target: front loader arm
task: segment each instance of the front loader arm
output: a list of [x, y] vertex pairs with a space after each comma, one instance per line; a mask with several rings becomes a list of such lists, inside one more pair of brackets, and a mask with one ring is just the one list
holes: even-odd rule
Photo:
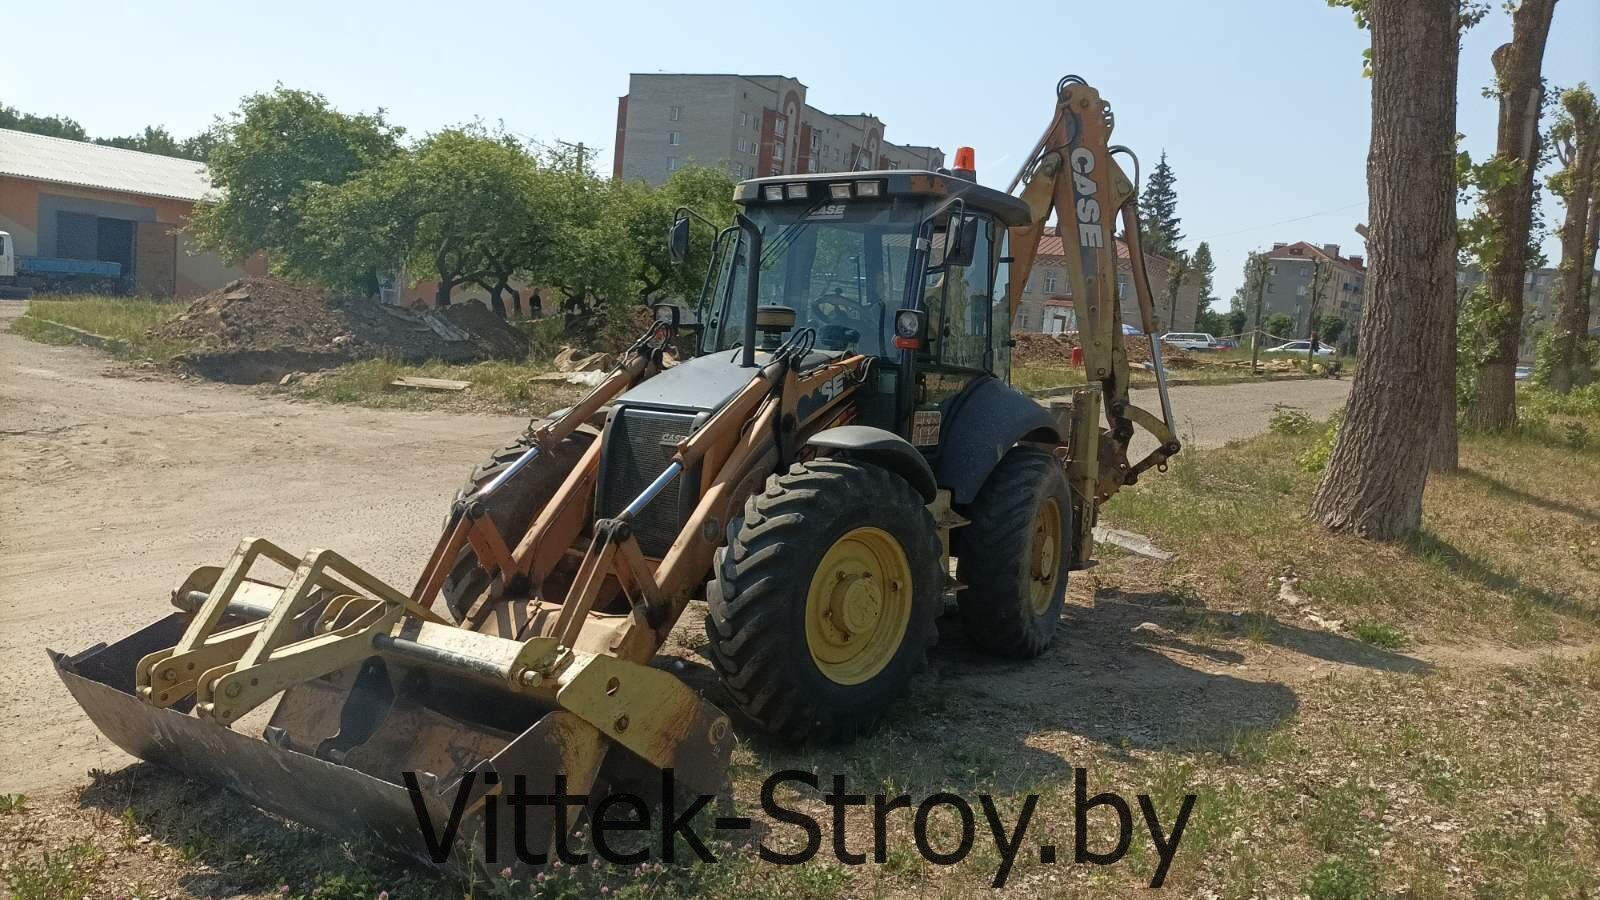
[[[1160, 330], [1139, 238], [1136, 188], [1112, 157], [1127, 150], [1109, 145], [1114, 122], [1109, 106], [1094, 88], [1072, 75], [1058, 84], [1058, 104], [1049, 126], [1009, 188], [1031, 207], [1032, 223], [1009, 229], [1013, 258], [1006, 302], [1014, 317], [1036, 258], [1038, 243], [1053, 213], [1057, 218], [1088, 381], [1100, 384], [1101, 392], [1083, 391], [1076, 393], [1074, 415], [1099, 422], [1099, 407], [1104, 404], [1106, 427], [1078, 427], [1071, 451], [1074, 489], [1096, 507], [1148, 468], [1163, 466], [1179, 449], [1157, 334]], [[1125, 231], [1133, 286], [1143, 328], [1149, 340], [1161, 402], [1160, 417], [1131, 406], [1129, 369], [1121, 324], [1121, 306], [1117, 289], [1117, 254], [1111, 226], [1118, 215]], [[1142, 460], [1131, 464], [1127, 454], [1137, 423], [1158, 439], [1159, 447]]]

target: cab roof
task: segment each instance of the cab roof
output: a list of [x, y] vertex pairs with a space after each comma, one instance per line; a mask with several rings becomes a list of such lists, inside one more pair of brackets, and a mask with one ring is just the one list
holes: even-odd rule
[[[743, 205], [797, 202], [788, 200], [770, 201], [763, 199], [762, 188], [767, 185], [850, 183], [864, 181], [878, 181], [881, 185], [881, 196], [919, 196], [933, 198], [960, 197], [969, 208], [991, 213], [1009, 228], [1032, 223], [1031, 210], [1023, 201], [1011, 195], [950, 174], [923, 170], [907, 170], [897, 169], [856, 172], [813, 173], [765, 177], [740, 181], [735, 189], [735, 201]], [[810, 200], [822, 199], [828, 195], [808, 192]]]

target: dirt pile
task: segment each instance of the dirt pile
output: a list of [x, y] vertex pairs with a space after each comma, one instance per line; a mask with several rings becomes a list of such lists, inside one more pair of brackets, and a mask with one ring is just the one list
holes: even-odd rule
[[466, 301], [441, 310], [416, 311], [382, 304], [367, 298], [340, 297], [319, 288], [275, 278], [249, 278], [233, 282], [194, 301], [183, 314], [152, 331], [153, 336], [196, 344], [197, 349], [178, 360], [208, 378], [237, 383], [276, 381], [288, 372], [318, 370], [362, 358], [385, 357], [411, 362], [440, 359], [450, 362], [470, 362], [488, 359], [519, 359], [527, 355], [527, 336], [480, 304]]
[[[1065, 366], [1073, 364], [1072, 353], [1079, 344], [1077, 333], [1051, 334], [1024, 332], [1014, 334], [1015, 345], [1012, 356], [1013, 366]], [[1149, 339], [1141, 335], [1125, 335], [1124, 344], [1130, 366], [1143, 366], [1150, 361]], [[1168, 345], [1163, 345], [1163, 359], [1168, 365], [1179, 368], [1192, 367], [1198, 363], [1193, 355]]]

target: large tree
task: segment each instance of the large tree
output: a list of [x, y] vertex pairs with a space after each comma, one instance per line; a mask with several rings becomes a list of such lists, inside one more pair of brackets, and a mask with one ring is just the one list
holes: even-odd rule
[[1163, 323], [1167, 330], [1173, 330], [1175, 326], [1178, 295], [1183, 285], [1189, 278], [1194, 263], [1188, 251], [1177, 250], [1169, 258], [1166, 288], [1167, 294], [1166, 315]]
[[1177, 200], [1174, 174], [1163, 149], [1157, 165], [1150, 175], [1137, 203], [1141, 222], [1141, 242], [1145, 251], [1168, 257], [1174, 255], [1184, 236], [1180, 227], [1181, 218], [1176, 214]]
[[[162, 155], [204, 161], [211, 144], [208, 131], [179, 142], [164, 126], [146, 126], [141, 133], [127, 136], [93, 138], [92, 143]], [[44, 116], [24, 113], [13, 107], [0, 105], [0, 128], [16, 130], [79, 141], [92, 141], [83, 126], [68, 116]]]
[[1590, 374], [1590, 361], [1585, 346], [1590, 309], [1584, 286], [1593, 278], [1592, 268], [1585, 269], [1591, 222], [1590, 209], [1600, 175], [1600, 108], [1587, 85], [1564, 91], [1560, 100], [1562, 115], [1550, 134], [1563, 168], [1549, 180], [1550, 189], [1567, 204], [1561, 233], [1561, 303], [1548, 348], [1548, 358], [1541, 361], [1548, 374], [1550, 388], [1565, 394], [1576, 384], [1586, 383]]
[[690, 242], [690, 256], [682, 265], [671, 262], [666, 243], [666, 236], [678, 208], [687, 207], [710, 221], [720, 225], [731, 223], [736, 207], [733, 201], [734, 181], [721, 170], [707, 167], [687, 166], [676, 170], [662, 186], [653, 189], [639, 182], [616, 186], [612, 212], [621, 218], [620, 225], [628, 241], [636, 246], [639, 252], [633, 287], [636, 297], [646, 302], [659, 297], [697, 298], [708, 265], [712, 238], [697, 220], [691, 224], [697, 239]]
[[[296, 268], [335, 285], [368, 270], [388, 270], [403, 263], [412, 274], [427, 272], [436, 280], [435, 304], [446, 307], [455, 287], [487, 281], [499, 285], [496, 273], [504, 270], [507, 280], [532, 264], [531, 256], [556, 238], [537, 233], [556, 224], [544, 219], [546, 205], [540, 202], [535, 161], [515, 139], [472, 127], [448, 129], [429, 136], [408, 151], [399, 153], [342, 184], [318, 189], [305, 205], [304, 226], [312, 252], [295, 257]], [[495, 310], [504, 316], [503, 302]]]
[[1313, 514], [1325, 527], [1378, 539], [1397, 539], [1419, 528], [1431, 443], [1438, 428], [1453, 359], [1450, 325], [1455, 297], [1456, 93], [1461, 21], [1457, 0], [1372, 0], [1356, 10], [1371, 28], [1372, 118], [1368, 161], [1370, 278], [1361, 327], [1364, 350], [1330, 461], [1313, 503]]
[[564, 225], [560, 240], [541, 281], [550, 284], [562, 294], [562, 305], [571, 323], [581, 329], [608, 305], [624, 305], [636, 298], [643, 247], [628, 239], [629, 222], [635, 196], [627, 183], [601, 178], [586, 166], [562, 165], [552, 170], [557, 181]]
[[373, 114], [346, 114], [334, 109], [322, 95], [279, 87], [270, 92], [247, 96], [230, 119], [218, 122], [208, 161], [212, 183], [220, 190], [215, 202], [197, 207], [189, 227], [200, 243], [236, 260], [266, 250], [271, 263], [296, 268], [296, 257], [305, 251], [300, 223], [307, 196], [323, 186], [341, 184], [396, 155], [402, 130], [387, 123], [381, 110]]
[[1198, 289], [1198, 313], [1205, 313], [1216, 299], [1213, 295], [1216, 265], [1209, 243], [1203, 240], [1195, 249], [1192, 260], [1194, 275]]
[[68, 116], [47, 116], [25, 113], [11, 106], [0, 104], [0, 128], [16, 130], [79, 141], [88, 141], [88, 136], [82, 125]]
[[1544, 95], [1541, 67], [1556, 0], [1520, 0], [1512, 11], [1513, 39], [1495, 50], [1492, 56], [1499, 107], [1496, 153], [1490, 164], [1500, 173], [1483, 186], [1485, 209], [1495, 232], [1485, 260], [1485, 282], [1493, 314], [1487, 317], [1489, 351], [1480, 366], [1476, 395], [1466, 414], [1469, 422], [1479, 428], [1504, 428], [1516, 424], [1515, 371], [1519, 351], [1523, 313], [1523, 281], [1526, 273], [1533, 204], [1534, 177], [1539, 155], [1539, 118]]

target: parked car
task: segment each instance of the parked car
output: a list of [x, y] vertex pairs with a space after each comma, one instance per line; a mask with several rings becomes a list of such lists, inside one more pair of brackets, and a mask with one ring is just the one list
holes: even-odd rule
[[[1263, 349], [1263, 353], [1298, 355], [1306, 354], [1310, 345], [1310, 341], [1299, 340], [1288, 342], [1277, 347]], [[1318, 342], [1318, 347], [1314, 355], [1318, 357], [1334, 357], [1338, 355], [1337, 350], [1331, 346]]]
[[1533, 373], [1533, 367], [1524, 365], [1517, 365], [1514, 370], [1514, 377], [1516, 381], [1520, 381], [1530, 379]]
[[1239, 348], [1239, 341], [1234, 338], [1217, 338], [1215, 341], [1215, 349], [1220, 350], [1235, 350]]
[[1208, 351], [1217, 349], [1217, 341], [1212, 335], [1205, 333], [1191, 333], [1169, 332], [1161, 336], [1162, 343], [1175, 348], [1190, 351]]

